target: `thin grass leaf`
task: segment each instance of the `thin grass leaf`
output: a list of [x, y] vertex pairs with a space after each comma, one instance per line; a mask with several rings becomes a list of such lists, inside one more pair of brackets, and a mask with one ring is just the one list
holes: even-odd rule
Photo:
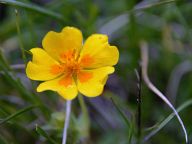
[[[4, 68], [5, 69], [9, 71], [11, 71], [11, 69], [9, 65], [9, 64], [5, 58], [1, 49], [0, 50], [0, 61]], [[0, 70], [3, 70], [3, 68], [1, 69], [0, 67]]]
[[156, 130], [157, 126], [158, 128], [161, 122], [159, 122], [155, 124], [150, 127], [145, 128], [144, 130], [145, 132], [154, 130], [155, 128]]
[[4, 120], [0, 121], [0, 125], [1, 125], [9, 121], [10, 120], [11, 120], [17, 117], [26, 112], [30, 111], [35, 108], [39, 106], [35, 105], [32, 105], [34, 106], [30, 106], [20, 110], [13, 114], [12, 114], [6, 118]]
[[2, 107], [0, 107], [0, 113], [5, 116], [9, 115], [9, 113]]
[[55, 141], [50, 137], [49, 136], [40, 126], [36, 125], [36, 131], [39, 135], [43, 136], [46, 140], [52, 144], [57, 144], [57, 142]]
[[116, 109], [125, 122], [129, 129], [129, 133], [128, 138], [129, 144], [131, 142], [133, 131], [133, 127], [129, 120], [123, 112], [115, 102], [111, 96], [111, 100]]
[[21, 83], [19, 79], [17, 79], [17, 78], [14, 74], [12, 70], [9, 65], [8, 63], [7, 65], [5, 58], [4, 58], [2, 53], [0, 50], [0, 70], [1, 70], [5, 73], [3, 73], [7, 81], [14, 87], [19, 91], [23, 99], [31, 102], [34, 104], [39, 104], [43, 105], [43, 104], [40, 98], [36, 95], [27, 91], [26, 90], [25, 86]]
[[55, 12], [51, 11], [39, 6], [29, 3], [24, 3], [19, 1], [11, 0], [0, 0], [0, 4], [1, 3], [13, 6], [24, 8], [24, 9], [33, 11], [49, 16], [64, 22], [65, 21], [62, 15]]
[[23, 39], [21, 33], [19, 22], [19, 16], [18, 11], [19, 10], [15, 9], [16, 19], [16, 26], [19, 40], [20, 47], [22, 54], [22, 58], [25, 64], [26, 64], [27, 60], [26, 58], [25, 51], [23, 43]]
[[149, 4], [145, 4], [147, 5], [141, 7], [135, 8], [129, 11], [130, 12], [135, 12], [149, 9], [155, 7], [162, 5], [163, 5], [176, 2], [176, 0], [169, 0], [165, 1], [155, 2]]
[[[155, 2], [148, 4], [144, 5], [146, 6], [138, 7], [136, 4], [136, 8], [135, 6], [132, 10], [127, 11], [124, 13], [120, 15], [115, 17], [106, 23], [101, 26], [98, 31], [99, 32], [108, 34], [109, 36], [116, 32], [117, 31], [121, 28], [128, 24], [130, 21], [129, 17], [130, 13], [133, 14], [134, 12], [136, 17], [140, 16], [141, 13], [140, 12], [148, 9], [156, 7], [167, 4], [173, 3], [176, 1], [174, 0], [168, 0], [166, 1], [159, 2]], [[118, 25], [115, 24], [118, 23]]]
[[174, 3], [173, 8], [175, 8], [175, 9], [178, 19], [183, 26], [185, 27], [186, 35], [188, 39], [190, 44], [192, 44], [192, 36], [189, 25], [187, 21], [184, 17], [180, 10], [176, 4], [175, 5]]
[[129, 128], [130, 128], [130, 124], [131, 125], [129, 120], [119, 107], [115, 102], [111, 96], [111, 100], [116, 109], [119, 113]]
[[24, 86], [22, 84], [17, 78], [16, 80], [16, 76], [14, 77], [12, 76], [14, 75], [9, 72], [11, 71], [6, 68], [4, 63], [3, 63], [1, 58], [2, 58], [0, 53], [0, 70], [2, 70], [4, 72], [3, 75], [9, 83], [17, 89], [20, 93], [23, 99], [31, 102], [36, 104], [40, 103], [40, 99], [36, 98], [38, 99], [34, 99], [38, 96], [32, 94], [27, 91], [26, 90]]
[[28, 12], [27, 13], [26, 11], [25, 16], [27, 19], [27, 23], [29, 28], [29, 32], [31, 40], [30, 42], [31, 44], [30, 45], [34, 47], [34, 45], [35, 47], [38, 42], [38, 38], [35, 28], [35, 24], [34, 20], [32, 16], [33, 15]]
[[16, 75], [14, 75], [14, 73], [10, 67], [6, 62], [6, 61], [3, 56], [2, 52], [0, 50], [0, 71], [3, 71], [3, 73], [2, 73], [5, 78], [9, 83], [11, 85], [19, 92], [21, 97], [22, 97], [22, 99], [30, 102], [35, 105], [41, 105], [41, 107], [40, 107], [43, 113], [42, 114], [46, 117], [48, 118], [50, 113], [50, 111], [46, 105], [45, 107], [45, 105], [42, 101], [39, 96], [26, 90], [25, 86], [21, 83], [20, 79], [17, 79]]
[[148, 70], [147, 72], [148, 64], [148, 46], [146, 42], [144, 41], [143, 40], [140, 44], [141, 51], [141, 55], [142, 63], [141, 62], [142, 69], [142, 73], [143, 79], [148, 88], [160, 98], [170, 107], [168, 108], [171, 108], [175, 114], [183, 130], [185, 136], [185, 140], [187, 144], [188, 142], [188, 137], [186, 129], [183, 122], [178, 113], [174, 107], [162, 92], [158, 89], [153, 84], [150, 80], [148, 76]]
[[[174, 112], [170, 114], [166, 119], [161, 122], [160, 121], [158, 125], [156, 125], [157, 128], [151, 132], [144, 138], [144, 142], [148, 140], [156, 134], [165, 126], [174, 118], [175, 114]], [[176, 109], [178, 113], [188, 107], [192, 105], [192, 99], [190, 100], [188, 100], [184, 103], [178, 108]]]

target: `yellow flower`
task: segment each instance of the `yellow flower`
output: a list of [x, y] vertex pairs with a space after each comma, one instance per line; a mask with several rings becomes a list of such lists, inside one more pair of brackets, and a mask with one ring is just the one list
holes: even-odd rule
[[46, 90], [50, 90], [58, 92], [64, 99], [69, 100], [73, 99], [78, 95], [78, 91], [84, 95], [89, 97], [93, 97], [97, 96], [101, 94], [109, 74], [114, 73], [114, 67], [111, 67], [118, 62], [119, 54], [117, 47], [109, 45], [107, 36], [103, 34], [94, 34], [87, 38], [83, 46], [83, 37], [81, 32], [79, 29], [72, 27], [64, 27], [62, 31], [59, 33], [52, 31], [48, 32], [42, 41], [42, 45], [44, 49], [40, 48], [34, 48], [30, 50], [33, 55], [32, 61], [28, 62], [26, 70], [26, 73], [29, 78], [33, 80], [44, 81], [37, 88], [37, 92], [41, 92]]

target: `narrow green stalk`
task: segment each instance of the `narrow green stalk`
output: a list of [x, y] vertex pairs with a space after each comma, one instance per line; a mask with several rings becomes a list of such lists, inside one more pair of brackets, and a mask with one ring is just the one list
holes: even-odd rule
[[136, 75], [138, 80], [137, 86], [138, 90], [137, 99], [138, 106], [137, 111], [137, 129], [138, 127], [137, 135], [138, 139], [137, 143], [140, 144], [141, 140], [141, 91], [142, 77], [142, 71], [141, 66], [139, 66], [139, 70], [137, 71], [136, 69], [135, 73], [136, 71]]
[[25, 15], [27, 18], [27, 22], [29, 26], [29, 31], [31, 39], [31, 41], [30, 41], [32, 45], [32, 47], [35, 47], [38, 41], [38, 38], [34, 28], [33, 18], [32, 18], [31, 14], [26, 11], [26, 15]]
[[79, 94], [78, 98], [80, 105], [81, 108], [83, 113], [86, 115], [88, 115], [88, 111], [85, 103], [82, 95]]
[[90, 121], [89, 116], [88, 110], [83, 98], [84, 97], [80, 94], [79, 93], [78, 98], [82, 112], [82, 113], [79, 118], [79, 121], [81, 124], [79, 131], [81, 132], [81, 136], [85, 138], [88, 138], [89, 136]]
[[25, 51], [22, 38], [21, 32], [19, 24], [19, 16], [18, 11], [19, 10], [15, 9], [16, 19], [16, 23], [17, 31], [19, 39], [20, 48], [22, 53], [22, 57], [25, 64], [26, 64], [27, 60], [26, 58]]

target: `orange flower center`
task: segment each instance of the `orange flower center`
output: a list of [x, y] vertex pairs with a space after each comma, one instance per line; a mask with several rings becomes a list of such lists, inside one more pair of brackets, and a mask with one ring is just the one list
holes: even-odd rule
[[81, 68], [79, 64], [79, 63], [74, 60], [75, 61], [70, 61], [66, 63], [62, 64], [66, 73], [69, 75], [74, 75], [78, 74]]
[[[60, 56], [61, 60], [60, 60], [61, 62], [59, 68], [60, 66], [60, 70], [57, 72], [61, 72], [65, 73], [65, 75], [69, 76], [76, 75], [78, 74], [81, 68], [79, 63], [77, 61], [75, 57], [75, 51], [69, 51], [62, 53]], [[57, 70], [56, 68], [55, 70]]]
[[55, 75], [64, 74], [64, 76], [59, 82], [60, 85], [64, 85], [66, 87], [72, 84], [73, 82], [73, 78], [78, 78], [81, 83], [86, 82], [93, 77], [93, 74], [90, 72], [88, 72], [82, 71], [84, 66], [90, 66], [90, 65], [93, 61], [93, 60], [89, 55], [85, 55], [81, 60], [79, 63], [75, 56], [75, 51], [68, 51], [66, 52], [61, 54], [60, 57], [60, 65], [53, 65], [51, 68], [51, 73]]

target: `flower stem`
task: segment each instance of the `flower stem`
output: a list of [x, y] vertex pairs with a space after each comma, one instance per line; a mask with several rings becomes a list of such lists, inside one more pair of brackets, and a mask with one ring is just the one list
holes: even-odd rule
[[89, 115], [88, 110], [83, 97], [80, 93], [78, 97], [79, 102], [82, 112], [82, 113], [79, 118], [81, 122], [82, 120], [83, 122], [81, 125], [81, 129], [80, 127], [81, 133], [82, 138], [86, 141], [87, 140], [88, 140], [89, 137], [90, 123]]
[[79, 94], [78, 98], [80, 105], [81, 108], [83, 113], [87, 115], [88, 115], [88, 111], [83, 98], [82, 95]]
[[62, 144], [66, 144], [67, 138], [67, 131], [69, 124], [70, 120], [71, 106], [72, 101], [68, 100], [66, 103], [66, 114], [65, 121], [64, 125], [63, 134]]

